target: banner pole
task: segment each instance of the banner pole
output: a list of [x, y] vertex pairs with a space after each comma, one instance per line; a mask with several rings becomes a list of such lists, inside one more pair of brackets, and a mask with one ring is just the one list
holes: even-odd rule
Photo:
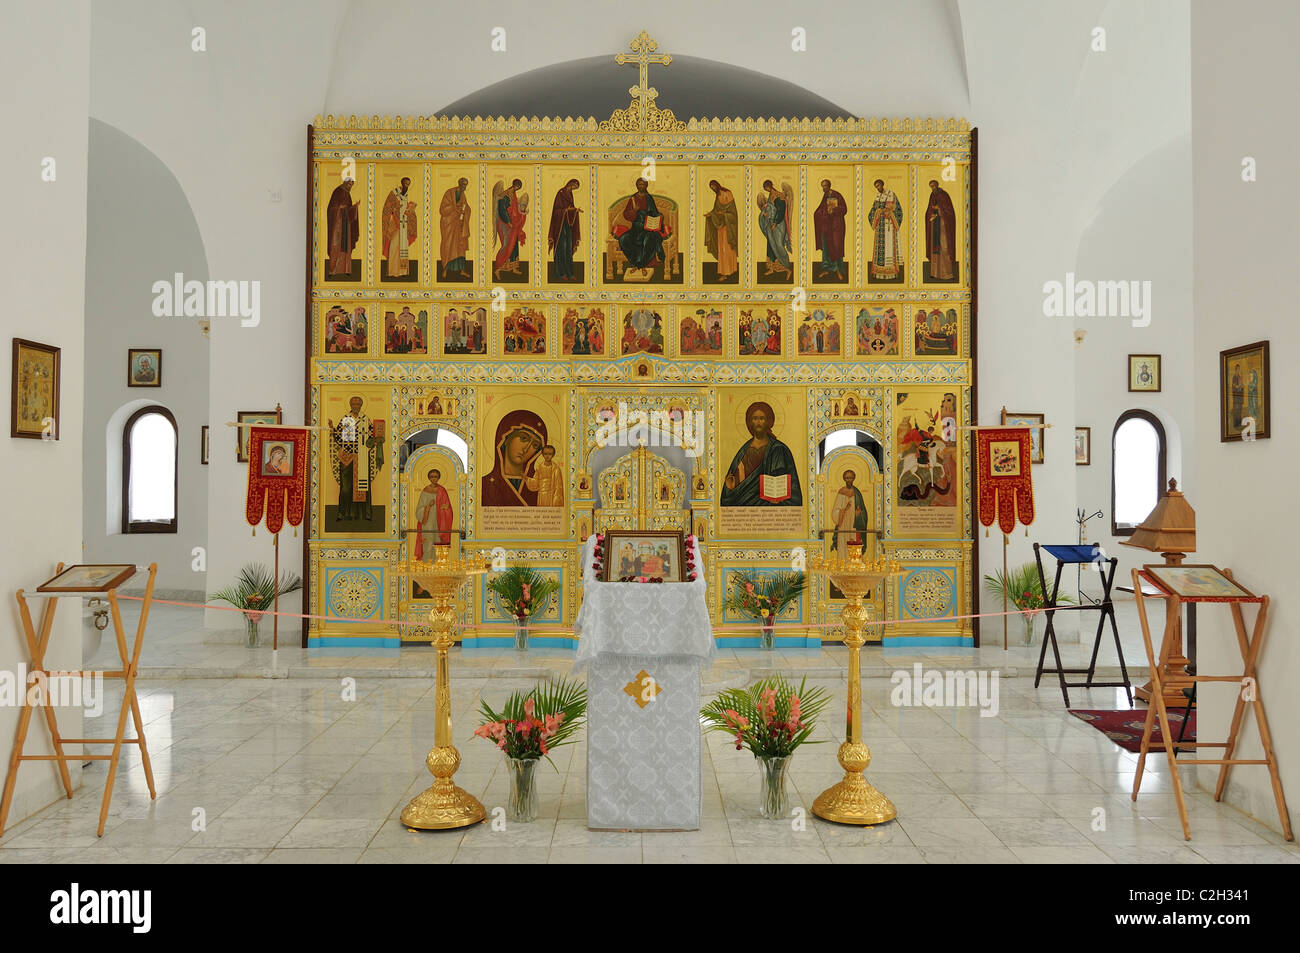
[[1003, 574], [1003, 617], [1004, 639], [1004, 651], [1008, 649], [1008, 644], [1007, 587], [1009, 580], [1008, 573], [1007, 558], [1008, 536], [1004, 532], [1003, 537], [1004, 544], [1002, 552]]

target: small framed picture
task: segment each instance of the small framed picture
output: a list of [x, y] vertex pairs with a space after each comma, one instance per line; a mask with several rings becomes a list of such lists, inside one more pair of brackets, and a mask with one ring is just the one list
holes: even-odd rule
[[14, 337], [11, 370], [11, 437], [58, 440], [60, 389], [60, 348]]
[[202, 465], [208, 465], [209, 461], [209, 425], [201, 425], [201, 459], [200, 461]]
[[1090, 427], [1075, 427], [1075, 465], [1085, 466], [1091, 464], [1091, 442]]
[[1248, 441], [1269, 438], [1271, 430], [1271, 417], [1269, 341], [1262, 341], [1220, 352], [1220, 442]]
[[[237, 424], [277, 425], [282, 423], [280, 411], [240, 411], [237, 415]], [[237, 462], [249, 462], [248, 450], [250, 429], [245, 426], [236, 427], [237, 447]]]
[[1128, 392], [1161, 392], [1161, 355], [1155, 354], [1128, 354]]
[[1045, 415], [1041, 413], [1012, 413], [1008, 412], [1004, 414], [1002, 422], [1004, 426], [1027, 426], [1032, 428], [1030, 432], [1031, 448], [1031, 463], [1036, 465], [1044, 462], [1045, 456], [1044, 443], [1045, 445], [1044, 433]]
[[666, 583], [685, 581], [685, 549], [683, 534], [677, 531], [650, 531], [611, 529], [605, 532], [604, 581], [617, 581], [624, 578], [637, 576], [660, 578]]
[[161, 349], [141, 349], [133, 348], [128, 350], [128, 379], [127, 383], [129, 387], [161, 387], [161, 367], [162, 353]]

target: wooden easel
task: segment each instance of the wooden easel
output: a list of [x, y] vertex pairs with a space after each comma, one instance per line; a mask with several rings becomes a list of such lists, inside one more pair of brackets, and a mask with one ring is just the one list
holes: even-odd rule
[[[1144, 571], [1133, 569], [1133, 585], [1152, 682], [1150, 702], [1145, 720], [1131, 800], [1137, 799], [1154, 725], [1158, 718], [1162, 737], [1161, 745], [1166, 755], [1185, 839], [1190, 840], [1190, 825], [1178, 769], [1180, 765], [1218, 764], [1221, 768], [1214, 795], [1215, 802], [1221, 800], [1232, 766], [1239, 764], [1267, 765], [1285, 839], [1294, 840], [1256, 675], [1257, 661], [1270, 603], [1268, 595], [1242, 597], [1186, 600], [1166, 590], [1171, 607], [1162, 639], [1158, 665], [1152, 643], [1145, 605], [1143, 582], [1163, 588]], [[1244, 668], [1240, 675], [1183, 674], [1178, 677], [1183, 681], [1236, 683], [1240, 686], [1226, 742], [1188, 742], [1175, 740], [1170, 728], [1164, 692], [1163, 673], [1178, 642], [1182, 601], [1227, 602], [1230, 606]], [[1240, 726], [1247, 702], [1247, 686], [1265, 758], [1261, 759], [1234, 758]], [[1224, 748], [1223, 759], [1177, 759], [1175, 750], [1180, 747]], [[1251, 601], [1259, 606], [1252, 632], [1248, 637], [1241, 605]], [[1230, 570], [1224, 569], [1222, 574], [1235, 582]]]
[[[27, 686], [23, 686], [23, 697], [16, 737], [0, 802], [0, 836], [4, 831], [14, 792], [19, 764], [24, 761], [57, 761], [62, 782], [69, 800], [74, 794], [67, 765], [68, 761], [105, 760], [109, 762], [97, 831], [98, 837], [103, 835], [123, 745], [134, 744], [139, 746], [147, 784], [151, 799], [157, 796], [135, 686], [144, 632], [151, 604], [157, 569], [156, 562], [148, 567], [148, 578], [133, 646], [129, 655], [115, 587], [106, 591], [122, 669], [98, 673], [105, 679], [122, 679], [126, 683], [115, 735], [110, 738], [64, 738], [59, 733], [55, 712], [48, 697], [41, 696], [37, 704], [43, 709], [54, 751], [53, 755], [23, 755], [34, 707], [29, 702]], [[44, 658], [50, 639], [55, 610], [60, 597], [75, 595], [75, 591], [39, 592], [35, 594], [47, 598], [38, 635], [34, 627], [25, 592], [20, 588], [16, 595], [31, 662], [29, 677], [41, 673], [47, 681], [54, 677], [90, 677], [97, 673], [86, 671], [51, 672], [45, 668]], [[65, 752], [63, 746], [69, 744], [113, 744], [112, 754], [95, 755]], [[134, 720], [135, 738], [124, 738], [128, 711]], [[64, 571], [64, 563], [59, 563], [55, 574]]]

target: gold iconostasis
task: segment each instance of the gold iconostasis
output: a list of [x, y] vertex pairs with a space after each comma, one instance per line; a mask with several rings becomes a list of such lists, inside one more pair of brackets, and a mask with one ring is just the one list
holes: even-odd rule
[[[969, 622], [921, 623], [971, 611], [972, 532], [968, 435], [958, 429], [971, 419], [973, 131], [962, 120], [678, 120], [649, 97], [606, 120], [319, 118], [309, 132], [311, 171], [309, 422], [325, 426], [313, 436], [307, 576], [310, 644], [388, 644], [429, 637], [426, 629], [389, 623], [427, 619], [428, 597], [404, 572], [408, 559], [430, 559], [439, 544], [500, 555], [560, 578], [564, 586], [534, 621], [536, 642], [571, 624], [578, 609], [581, 541], [601, 528], [677, 528], [697, 534], [705, 549], [715, 624], [744, 625], [719, 606], [737, 569], [786, 570], [798, 556], [861, 545], [906, 567], [896, 588], [868, 600], [877, 618], [899, 618], [888, 637], [970, 642]], [[812, 645], [836, 636], [841, 596], [822, 579], [783, 618]], [[506, 616], [479, 579], [461, 617], [465, 645], [507, 644]]]

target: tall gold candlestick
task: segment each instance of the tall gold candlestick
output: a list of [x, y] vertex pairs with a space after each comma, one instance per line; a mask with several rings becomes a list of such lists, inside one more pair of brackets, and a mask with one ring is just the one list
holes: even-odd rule
[[426, 757], [426, 765], [435, 778], [434, 784], [411, 801], [399, 817], [406, 827], [428, 830], [460, 828], [483, 821], [486, 815], [485, 808], [476, 798], [453, 783], [452, 778], [460, 764], [460, 755], [453, 742], [451, 711], [448, 651], [454, 643], [452, 633], [455, 621], [455, 595], [469, 577], [488, 571], [481, 563], [451, 558], [450, 547], [438, 547], [435, 562], [412, 562], [407, 573], [428, 592], [435, 603], [428, 616], [434, 636], [432, 643], [437, 651], [436, 677], [435, 744]]
[[821, 793], [813, 803], [813, 812], [824, 819], [843, 824], [870, 825], [888, 822], [896, 818], [897, 810], [891, 801], [865, 780], [864, 772], [871, 760], [870, 749], [861, 741], [861, 683], [860, 650], [865, 641], [863, 631], [868, 613], [861, 601], [869, 589], [898, 574], [898, 566], [883, 560], [867, 564], [857, 552], [843, 562], [833, 553], [826, 559], [817, 558], [809, 565], [812, 572], [827, 575], [848, 600], [841, 613], [846, 629], [845, 643], [849, 650], [847, 738], [838, 750], [838, 761], [845, 773], [843, 779]]

